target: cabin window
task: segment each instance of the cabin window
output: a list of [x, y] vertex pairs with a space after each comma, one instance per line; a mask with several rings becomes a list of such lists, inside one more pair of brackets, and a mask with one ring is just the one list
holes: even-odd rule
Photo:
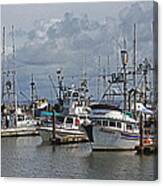
[[66, 123], [73, 123], [73, 118], [67, 118]]
[[72, 92], [70, 90], [68, 93], [68, 97], [70, 97]]
[[76, 91], [74, 94], [73, 92], [73, 97], [78, 97], [79, 95]]
[[108, 126], [108, 121], [104, 120], [103, 122], [103, 126]]
[[131, 124], [127, 124], [127, 130], [132, 130], [132, 128]]
[[63, 123], [64, 121], [64, 117], [62, 116], [57, 116], [56, 119], [58, 123]]
[[137, 130], [138, 130], [138, 125], [134, 123], [132, 123], [132, 129]]
[[119, 122], [117, 122], [117, 128], [121, 128], [121, 123]]
[[64, 93], [64, 94], [65, 99], [68, 95], [67, 93]]
[[97, 120], [97, 125], [101, 125], [102, 122], [99, 120]]
[[110, 122], [110, 127], [115, 127], [115, 122], [111, 121]]
[[24, 120], [24, 116], [22, 115], [23, 116], [19, 115], [18, 117], [18, 121], [23, 121]]
[[25, 120], [30, 120], [31, 118], [30, 117], [26, 117]]

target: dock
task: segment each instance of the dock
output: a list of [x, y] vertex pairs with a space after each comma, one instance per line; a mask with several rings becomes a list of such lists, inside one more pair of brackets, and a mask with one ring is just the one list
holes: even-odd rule
[[155, 144], [146, 144], [146, 146], [145, 144], [141, 150], [141, 147], [140, 146], [136, 146], [135, 149], [137, 152], [137, 154], [141, 154], [148, 155], [152, 154], [157, 153], [158, 149], [157, 145]]
[[[25, 127], [21, 128], [15, 128], [1, 129], [1, 137], [12, 137], [29, 136], [34, 136], [39, 135], [39, 130], [38, 132], [37, 128], [33, 127]], [[82, 134], [75, 134], [77, 135], [71, 134], [73, 135], [66, 135], [62, 136], [60, 135], [56, 135], [56, 139], [51, 139], [52, 143], [54, 143], [58, 145], [61, 144], [79, 143], [82, 142], [88, 142], [88, 137], [86, 135]]]
[[55, 138], [57, 139], [52, 139], [52, 143], [55, 144], [59, 145], [63, 144], [67, 144], [80, 143], [88, 142], [89, 141], [87, 136], [85, 135], [68, 135], [66, 136], [61, 136], [63, 137], [59, 136]]
[[1, 137], [12, 137], [27, 136], [32, 136], [39, 135], [39, 132], [35, 129], [37, 128], [31, 127], [24, 127], [20, 128], [13, 128], [1, 129]]
[[45, 142], [52, 142], [52, 143], [57, 145], [62, 144], [78, 143], [83, 142], [88, 142], [89, 140], [85, 132], [79, 131], [81, 130], [75, 130], [60, 128], [55, 128], [55, 130], [51, 127], [38, 127], [37, 129], [44, 143]]
[[95, 151], [111, 151], [112, 153], [112, 151], [116, 152], [127, 151], [136, 151], [135, 148], [122, 148], [108, 147], [110, 148], [106, 147], [107, 148], [104, 147], [100, 147], [102, 148], [98, 147], [97, 148], [95, 147], [94, 146], [92, 150]]

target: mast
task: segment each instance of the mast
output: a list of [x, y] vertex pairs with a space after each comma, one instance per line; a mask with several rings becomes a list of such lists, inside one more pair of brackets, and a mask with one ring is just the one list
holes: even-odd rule
[[126, 65], [124, 62], [123, 66], [124, 74], [124, 84], [123, 88], [124, 96], [124, 113], [127, 109], [127, 82], [126, 69]]
[[30, 86], [31, 84], [31, 98], [32, 112], [32, 116], [35, 117], [35, 104], [36, 94], [35, 96], [36, 89], [33, 75], [32, 73], [31, 81]]
[[137, 85], [137, 66], [136, 51], [136, 24], [134, 24], [134, 33], [133, 48], [133, 65], [134, 69], [133, 74], [133, 79], [134, 93], [134, 118], [136, 119], [137, 118], [136, 111], [136, 107], [137, 99], [136, 101], [137, 95], [136, 97], [137, 91], [136, 89]]
[[136, 24], [134, 24], [134, 33], [133, 48], [133, 64], [134, 68], [133, 77], [133, 86], [136, 87], [137, 85], [137, 72], [136, 74], [137, 69], [137, 65], [136, 52]]
[[116, 71], [118, 74], [119, 66], [119, 50], [118, 41], [116, 44], [116, 54], [117, 58], [116, 65]]
[[16, 114], [17, 108], [17, 102], [16, 85], [16, 76], [15, 59], [15, 44], [14, 31], [14, 27], [12, 24], [12, 33], [11, 37], [12, 41], [12, 61], [7, 61], [6, 58], [6, 50], [5, 52], [6, 46], [6, 40], [5, 27], [3, 27], [3, 31], [2, 52], [2, 103], [7, 105], [8, 111], [10, 113], [15, 113], [15, 119], [14, 124], [16, 127], [17, 123], [17, 112]]
[[4, 91], [5, 87], [4, 89], [5, 83], [5, 68], [4, 70], [5, 62], [5, 39], [6, 41], [5, 34], [5, 27], [3, 27], [3, 29], [2, 33], [3, 31], [2, 36], [3, 37], [2, 44], [2, 69], [1, 67], [2, 73], [2, 91], [1, 98], [3, 105], [4, 103], [4, 96], [5, 92], [4, 94], [5, 89]]
[[144, 104], [145, 108], [147, 104], [147, 98], [148, 84], [147, 76], [149, 68], [149, 64], [147, 58], [145, 58], [144, 63], [144, 67], [143, 71], [144, 73]]
[[58, 94], [59, 100], [59, 102], [62, 106], [63, 102], [62, 96], [63, 88], [63, 81], [64, 77], [63, 74], [62, 69], [57, 69], [57, 73], [56, 71], [57, 75], [59, 90]]
[[17, 101], [16, 86], [16, 73], [15, 58], [15, 45], [14, 30], [14, 25], [12, 25], [12, 47], [13, 61], [13, 69], [14, 67], [12, 74], [13, 72], [13, 98], [15, 106], [15, 112], [17, 109]]
[[100, 78], [101, 72], [100, 74], [101, 70], [100, 67], [101, 69], [101, 59], [99, 55], [98, 68], [98, 73], [97, 86], [97, 98], [99, 102], [100, 96]]
[[[108, 60], [107, 63], [107, 81], [106, 79], [107, 83], [109, 81], [110, 71], [110, 59], [108, 55], [107, 60]], [[107, 95], [107, 102], [109, 98], [108, 97]]]
[[106, 82], [107, 84], [106, 80], [107, 82], [106, 75], [106, 71], [105, 66], [104, 64], [103, 71], [103, 75], [102, 73], [103, 81], [103, 92], [104, 92], [106, 88]]
[[12, 47], [13, 61], [13, 72], [12, 70], [13, 76], [13, 101], [15, 112], [15, 124], [17, 127], [17, 99], [16, 84], [16, 71], [15, 58], [15, 54], [16, 48], [15, 50], [16, 46], [15, 48], [15, 42], [14, 29], [14, 25], [12, 25]]
[[[145, 58], [144, 63], [143, 76], [144, 74], [144, 105], [146, 108], [147, 104], [147, 96], [148, 86], [148, 82], [147, 78], [148, 72], [150, 69], [149, 68], [149, 64], [147, 58]], [[147, 119], [146, 114], [144, 114], [144, 115], [145, 125], [147, 121]]]
[[109, 77], [110, 72], [110, 68], [109, 70], [110, 66], [110, 60], [108, 55], [107, 60], [107, 77]]
[[127, 74], [126, 69], [127, 71], [126, 67], [128, 63], [128, 55], [126, 47], [126, 41], [124, 38], [124, 49], [121, 50], [121, 54], [123, 69], [124, 78], [123, 83], [123, 94], [124, 100], [123, 109], [125, 113], [127, 110]]
[[158, 148], [158, 4], [156, 3], [154, 3], [153, 12], [154, 10], [153, 14], [153, 18], [154, 18], [152, 27], [153, 29], [152, 28], [153, 42], [153, 63], [154, 67], [153, 78], [153, 105], [155, 112], [155, 121], [156, 125], [155, 129], [156, 145]]

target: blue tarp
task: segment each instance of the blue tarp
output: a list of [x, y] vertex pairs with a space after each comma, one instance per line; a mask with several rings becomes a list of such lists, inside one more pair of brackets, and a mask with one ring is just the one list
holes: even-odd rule
[[[53, 116], [53, 112], [43, 111], [41, 111], [40, 116], [46, 117], [45, 116], [49, 117]], [[63, 116], [61, 113], [55, 112], [55, 116]]]

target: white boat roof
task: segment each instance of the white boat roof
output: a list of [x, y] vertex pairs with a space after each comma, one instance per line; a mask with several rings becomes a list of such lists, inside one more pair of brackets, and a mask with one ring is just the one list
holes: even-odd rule
[[138, 123], [138, 121], [137, 121], [124, 113], [121, 112], [116, 110], [115, 111], [113, 110], [111, 111], [110, 111], [107, 113], [106, 113], [104, 117], [107, 118], [113, 119], [116, 120], [128, 122], [133, 123]]
[[110, 119], [121, 121], [133, 123], [138, 123], [138, 121], [137, 121], [129, 116], [129, 115], [126, 114], [121, 112], [122, 111], [115, 110], [111, 110], [106, 113], [104, 114], [101, 113], [99, 114], [95, 114], [94, 113], [93, 118], [97, 118]]

